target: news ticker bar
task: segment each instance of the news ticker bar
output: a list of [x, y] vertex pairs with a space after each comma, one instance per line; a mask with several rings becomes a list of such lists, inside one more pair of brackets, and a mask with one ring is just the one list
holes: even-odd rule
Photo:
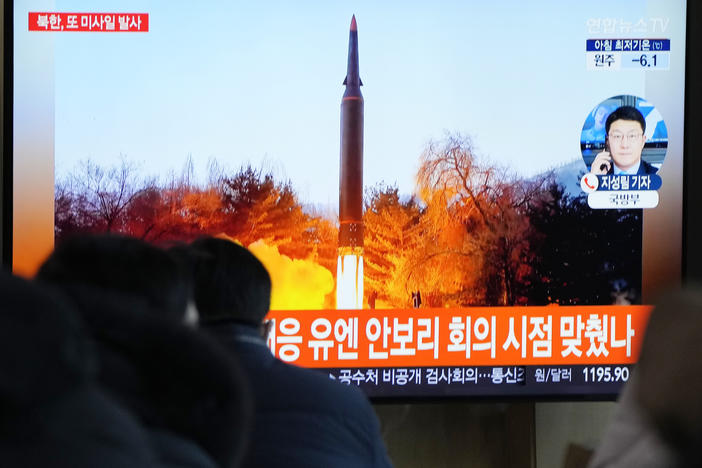
[[325, 368], [315, 369], [331, 379], [350, 386], [358, 386], [368, 397], [388, 397], [511, 396], [616, 395], [630, 378], [633, 365], [628, 364], [605, 366], [507, 366], [503, 367], [487, 366], [380, 368]]

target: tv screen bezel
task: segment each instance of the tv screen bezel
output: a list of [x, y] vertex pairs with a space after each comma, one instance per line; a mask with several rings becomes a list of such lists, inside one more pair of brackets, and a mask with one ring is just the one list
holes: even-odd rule
[[[697, 110], [702, 103], [702, 88], [698, 57], [702, 50], [697, 25], [702, 23], [702, 6], [699, 2], [687, 1], [686, 34], [684, 134], [683, 155], [682, 258], [681, 276], [684, 284], [702, 283], [702, 243], [696, 240], [702, 238], [702, 219], [694, 214], [702, 202], [702, 184], [696, 183], [695, 175], [702, 172], [702, 165], [694, 155], [702, 146], [702, 119]], [[13, 99], [14, 1], [4, 2], [3, 20], [2, 143], [0, 206], [0, 260], [3, 268], [8, 271], [12, 270], [13, 221]], [[449, 399], [553, 401], [614, 400], [618, 394], [582, 395], [572, 395], [564, 394], [556, 396], [504, 396], [406, 397], [381, 397], [373, 400], [380, 402], [426, 402]]]

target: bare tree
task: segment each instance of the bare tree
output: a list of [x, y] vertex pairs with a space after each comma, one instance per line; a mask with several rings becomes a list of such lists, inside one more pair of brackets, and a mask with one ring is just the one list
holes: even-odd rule
[[543, 189], [547, 177], [527, 181], [510, 175], [504, 170], [481, 159], [475, 154], [473, 143], [469, 137], [458, 134], [447, 134], [443, 140], [430, 142], [421, 157], [417, 178], [419, 192], [428, 206], [428, 220], [441, 224], [441, 216], [447, 216], [461, 222], [467, 236], [463, 243], [455, 241], [454, 254], [481, 262], [487, 303], [512, 304], [516, 302], [515, 283], [528, 267], [528, 239], [529, 223], [525, 210], [530, 200]]
[[58, 208], [57, 213], [63, 220], [68, 219], [74, 220], [77, 230], [110, 232], [123, 230], [126, 220], [126, 210], [147, 184], [137, 177], [137, 173], [135, 165], [126, 161], [123, 156], [119, 164], [106, 169], [88, 160], [79, 163], [77, 170], [73, 172], [64, 180], [57, 183], [56, 198]]

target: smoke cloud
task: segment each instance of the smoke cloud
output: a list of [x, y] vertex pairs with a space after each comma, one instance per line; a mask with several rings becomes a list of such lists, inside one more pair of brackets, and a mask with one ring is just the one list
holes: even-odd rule
[[278, 248], [274, 246], [270, 246], [260, 240], [248, 245], [249, 249], [263, 264], [269, 272], [272, 282], [271, 310], [278, 310], [323, 309], [325, 305], [325, 297], [334, 290], [334, 279], [332, 274], [329, 270], [310, 260], [298, 260], [279, 253]]

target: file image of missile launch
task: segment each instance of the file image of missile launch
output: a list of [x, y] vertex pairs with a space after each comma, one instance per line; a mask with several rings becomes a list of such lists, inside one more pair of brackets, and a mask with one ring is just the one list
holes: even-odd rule
[[[648, 85], [630, 75], [643, 64], [629, 60], [630, 71], [621, 75], [597, 66], [595, 44], [573, 50], [572, 41], [552, 41], [555, 33], [581, 39], [584, 26], [598, 38], [592, 14], [609, 5], [603, 0], [591, 0], [586, 8], [563, 8], [556, 28], [533, 28], [544, 16], [528, 2], [508, 1], [515, 23], [497, 29], [504, 15], [503, 2], [366, 2], [352, 5], [333, 1], [323, 9], [315, 2], [216, 2], [204, 9], [196, 2], [152, 2], [142, 18], [158, 19], [159, 27], [123, 34], [74, 35], [55, 31], [37, 15], [27, 36], [27, 16], [23, 12], [21, 42], [28, 38], [15, 83], [24, 83], [15, 132], [24, 142], [14, 150], [22, 169], [15, 200], [17, 248], [12, 258], [18, 272], [31, 276], [51, 248], [74, 234], [103, 232], [131, 236], [160, 245], [186, 243], [204, 236], [227, 238], [249, 248], [269, 271], [272, 283], [271, 311], [329, 311], [315, 315], [318, 336], [356, 337], [353, 320], [377, 310], [403, 310], [410, 319], [413, 309], [543, 305], [586, 305], [642, 301], [642, 230], [649, 213], [629, 197], [615, 210], [592, 210], [580, 183], [582, 173], [606, 144], [602, 132], [591, 132], [605, 111], [634, 103], [646, 120], [646, 144], [655, 168], [676, 167], [670, 150], [684, 146], [663, 128], [663, 116], [683, 121], [672, 109], [656, 111], [657, 103], [640, 97]], [[666, 57], [684, 54], [684, 40], [670, 36], [655, 65], [648, 50], [649, 73], [675, 74]], [[36, 182], [35, 150], [42, 154], [44, 182]], [[671, 7], [669, 23], [685, 24], [684, 15]], [[41, 127], [36, 119], [35, 97], [43, 101]], [[611, 187], [597, 192], [611, 202], [616, 192]], [[535, 44], [552, 44], [553, 53], [545, 54]], [[679, 204], [661, 191], [661, 203]], [[360, 72], [360, 41], [363, 41], [363, 76]], [[662, 188], [680, 182], [672, 177]]]
[[359, 309], [363, 307], [363, 238], [364, 234], [363, 215], [363, 137], [364, 125], [363, 121], [364, 103], [360, 88], [362, 84], [359, 73], [357, 23], [354, 15], [351, 21], [349, 37], [347, 75], [343, 83], [346, 87], [341, 104], [341, 133], [339, 195], [339, 234], [337, 268], [337, 309]]

